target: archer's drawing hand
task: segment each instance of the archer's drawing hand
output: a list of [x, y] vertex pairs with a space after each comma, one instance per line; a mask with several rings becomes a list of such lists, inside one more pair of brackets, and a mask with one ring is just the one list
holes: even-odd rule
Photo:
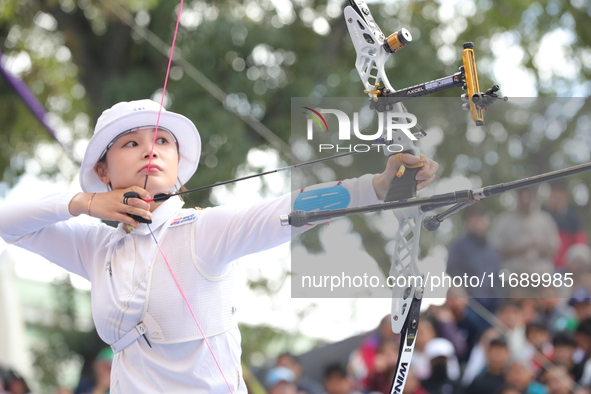
[[[69, 202], [69, 212], [74, 216], [85, 214], [104, 220], [113, 221], [118, 221], [134, 227], [140, 226], [138, 222], [127, 215], [127, 213], [143, 217], [147, 219], [151, 219], [150, 204], [144, 200], [152, 198], [146, 190], [137, 186], [133, 186], [129, 188], [116, 190], [108, 192], [92, 194], [93, 193], [79, 193]], [[127, 192], [134, 192], [138, 194], [140, 198], [128, 198], [126, 205], [124, 194]]]
[[[386, 168], [384, 172], [375, 176], [373, 180], [373, 185], [377, 196], [380, 200], [384, 199], [389, 189], [390, 184], [395, 177], [401, 165], [393, 154], [388, 160]], [[417, 185], [417, 190], [421, 190], [433, 181], [436, 177], [435, 173], [439, 167], [438, 163], [428, 158], [425, 158], [423, 166], [421, 170], [416, 173], [416, 178], [419, 182]], [[421, 159], [417, 157], [406, 153], [401, 156], [405, 164], [410, 165], [418, 163]]]

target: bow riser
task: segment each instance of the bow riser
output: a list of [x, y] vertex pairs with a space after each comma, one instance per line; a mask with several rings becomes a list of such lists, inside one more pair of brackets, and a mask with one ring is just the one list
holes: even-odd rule
[[[418, 265], [419, 242], [423, 213], [418, 206], [396, 210], [394, 214], [398, 222], [398, 228], [395, 240], [395, 247], [388, 280], [393, 281], [391, 323], [393, 332], [401, 334], [400, 350], [393, 382], [391, 388], [391, 393], [402, 393], [406, 382], [414, 348], [419, 318], [423, 286]], [[385, 122], [408, 123], [407, 119], [393, 119], [389, 114], [396, 112], [407, 113], [401, 102], [384, 102], [383, 96], [395, 92], [385, 73], [385, 64], [388, 56], [412, 40], [410, 33], [405, 29], [393, 35], [387, 40], [375, 22], [364, 0], [350, 0], [351, 6], [345, 8], [344, 15], [357, 55], [355, 66], [364, 85], [364, 91], [372, 100], [372, 108], [377, 109], [381, 120], [391, 129], [393, 125]], [[403, 164], [399, 172], [392, 182], [383, 202], [406, 200], [416, 196], [417, 182], [415, 178], [421, 167], [405, 169]], [[393, 135], [393, 142], [403, 146], [403, 151], [420, 157], [420, 151], [414, 144], [415, 139], [398, 129]]]

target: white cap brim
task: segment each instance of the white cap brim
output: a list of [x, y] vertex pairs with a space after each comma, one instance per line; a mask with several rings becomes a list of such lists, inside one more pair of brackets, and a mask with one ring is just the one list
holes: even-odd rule
[[[108, 144], [125, 131], [138, 127], [155, 127], [159, 111], [149, 110], [144, 110], [123, 115], [108, 123], [95, 132], [88, 145], [81, 167], [79, 179], [82, 190], [88, 193], [97, 193], [109, 191], [108, 185], [102, 182], [94, 170], [95, 166]], [[172, 132], [177, 140], [179, 148], [179, 155], [178, 178], [182, 185], [188, 182], [197, 169], [201, 152], [201, 142], [199, 134], [194, 124], [187, 118], [179, 114], [163, 110], [160, 114], [159, 126]]]

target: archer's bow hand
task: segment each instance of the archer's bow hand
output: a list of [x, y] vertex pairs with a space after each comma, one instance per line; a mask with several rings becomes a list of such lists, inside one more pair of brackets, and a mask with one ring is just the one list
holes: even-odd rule
[[[152, 216], [149, 202], [143, 201], [151, 198], [148, 192], [144, 189], [137, 186], [133, 186], [129, 188], [100, 193], [79, 193], [69, 202], [69, 211], [74, 216], [84, 214], [104, 220], [111, 221], [117, 221], [136, 228], [140, 223], [136, 220], [128, 215], [135, 215], [143, 220], [151, 220]], [[125, 197], [125, 193], [134, 192], [138, 197]]]
[[[375, 176], [374, 175], [373, 184], [378, 199], [383, 200], [388, 192], [391, 183], [397, 175], [400, 168], [403, 164], [411, 166], [419, 163], [421, 158], [405, 153], [400, 156], [403, 163], [401, 163], [395, 155], [390, 157], [388, 161], [384, 172]], [[421, 170], [417, 172], [415, 179], [418, 181], [417, 190], [421, 190], [433, 181], [436, 177], [435, 173], [439, 167], [438, 163], [428, 158], [423, 158], [423, 164]]]

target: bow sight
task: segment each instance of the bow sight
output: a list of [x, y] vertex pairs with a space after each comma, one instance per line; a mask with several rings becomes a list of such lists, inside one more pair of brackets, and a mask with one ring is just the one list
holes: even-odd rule
[[507, 101], [507, 97], [501, 97], [496, 94], [500, 87], [495, 85], [482, 94], [480, 90], [472, 41], [463, 44], [462, 60], [463, 64], [455, 74], [398, 90], [393, 89], [384, 73], [384, 66], [386, 58], [412, 42], [412, 34], [404, 27], [386, 38], [376, 23], [369, 9], [363, 0], [350, 0], [350, 7], [345, 8], [345, 17], [349, 31], [358, 55], [356, 67], [366, 87], [364, 92], [369, 94], [372, 99], [371, 108], [380, 112], [391, 111], [396, 103], [423, 96], [456, 87], [468, 91], [460, 96], [467, 102], [462, 105], [465, 110], [470, 110], [471, 116], [477, 126], [482, 126], [484, 122], [484, 111], [498, 99]]

